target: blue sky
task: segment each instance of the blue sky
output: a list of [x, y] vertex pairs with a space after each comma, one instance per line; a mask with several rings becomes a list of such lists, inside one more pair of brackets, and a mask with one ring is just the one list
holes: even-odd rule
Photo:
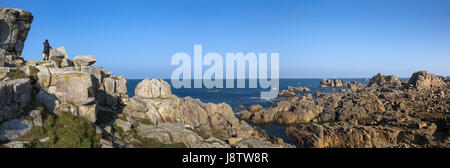
[[168, 78], [176, 66], [170, 66], [171, 56], [178, 52], [186, 52], [192, 54], [194, 44], [203, 44], [203, 52], [217, 52], [223, 55], [227, 52], [280, 52], [280, 78], [371, 77], [377, 73], [392, 74], [402, 77], [409, 77], [414, 71], [423, 70], [446, 76], [450, 76], [450, 1], [446, 0], [290, 0], [251, 0], [247, 1], [237, 0], [119, 0], [0, 0], [0, 6], [30, 10], [35, 17], [23, 53], [26, 60], [42, 58], [42, 42], [48, 38], [53, 47], [65, 46], [71, 58], [88, 54], [97, 55], [97, 66], [101, 66], [117, 75], [123, 75], [131, 79], [148, 77], [153, 78]]

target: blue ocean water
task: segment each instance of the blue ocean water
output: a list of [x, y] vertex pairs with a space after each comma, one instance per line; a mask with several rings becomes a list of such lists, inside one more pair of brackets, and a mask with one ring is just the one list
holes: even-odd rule
[[[239, 113], [238, 105], [243, 105], [247, 107], [254, 104], [259, 104], [266, 108], [271, 106], [274, 104], [270, 104], [268, 100], [260, 100], [260, 91], [266, 91], [269, 89], [259, 88], [248, 88], [248, 80], [246, 80], [247, 88], [216, 88], [212, 89], [202, 88], [186, 88], [176, 89], [172, 87], [172, 94], [173, 94], [179, 97], [184, 97], [188, 96], [199, 99], [204, 102], [219, 103], [224, 102], [232, 106], [235, 113]], [[281, 91], [288, 88], [288, 86], [296, 87], [300, 86], [303, 87], [307, 87], [312, 90], [309, 92], [299, 92], [301, 95], [310, 93], [314, 95], [316, 91], [325, 92], [333, 92], [333, 88], [321, 88], [320, 83], [321, 79], [279, 79], [279, 91]], [[284, 131], [287, 126], [274, 123], [268, 124], [262, 124], [256, 125], [260, 128], [266, 131], [270, 135], [282, 138], [286, 140], [284, 137]], [[142, 79], [127, 79], [127, 87], [130, 97], [134, 96], [134, 91], [138, 83], [142, 81]], [[367, 85], [369, 83], [362, 79], [352, 78], [350, 79], [343, 78], [339, 79], [351, 82], [354, 81], [362, 83]], [[335, 91], [339, 91], [340, 88], [335, 88]], [[170, 85], [170, 80], [166, 80]]]
[[[248, 80], [246, 82], [247, 88], [215, 88], [211, 89], [203, 88], [184, 88], [176, 89], [172, 87], [172, 93], [179, 97], [184, 97], [188, 96], [199, 99], [204, 102], [219, 103], [224, 102], [232, 106], [236, 113], [238, 112], [236, 107], [239, 105], [243, 105], [247, 107], [254, 104], [260, 104], [265, 107], [271, 107], [267, 100], [260, 100], [260, 91], [266, 91], [269, 89], [260, 88], [258, 85], [258, 88], [248, 88]], [[316, 91], [325, 92], [332, 92], [332, 88], [321, 88], [320, 83], [321, 79], [280, 79], [279, 84], [279, 91], [281, 91], [288, 88], [288, 86], [298, 87], [298, 86], [311, 88], [311, 92], [299, 92], [299, 94], [306, 94], [311, 93], [314, 95]], [[136, 85], [144, 79], [127, 79], [127, 87], [130, 97], [134, 96], [134, 92]], [[369, 83], [361, 79], [340, 79], [351, 82], [354, 81], [359, 82], [365, 84]], [[170, 85], [170, 80], [165, 79], [169, 83]], [[335, 88], [337, 91], [342, 88]]]

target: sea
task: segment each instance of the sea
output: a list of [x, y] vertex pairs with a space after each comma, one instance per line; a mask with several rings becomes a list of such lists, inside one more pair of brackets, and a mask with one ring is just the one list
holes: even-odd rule
[[[261, 91], [268, 91], [268, 89], [258, 87], [254, 88], [249, 88], [249, 81], [247, 78], [246, 83], [246, 88], [215, 88], [209, 89], [205, 87], [203, 88], [182, 88], [178, 89], [171, 87], [172, 94], [173, 94], [181, 98], [189, 96], [196, 99], [200, 99], [202, 102], [221, 103], [226, 103], [230, 105], [235, 113], [239, 113], [242, 111], [237, 106], [242, 105], [248, 108], [250, 105], [259, 104], [265, 108], [268, 108], [276, 104], [276, 100], [270, 100], [261, 99], [260, 96]], [[323, 88], [319, 86], [322, 79], [279, 79], [279, 91], [286, 89], [290, 86], [295, 87], [306, 87], [312, 90], [308, 92], [296, 92], [301, 95], [312, 93], [314, 96], [317, 91], [322, 92], [335, 92], [346, 88]], [[269, 135], [279, 137], [289, 142], [284, 135], [285, 128], [289, 125], [283, 125], [275, 123], [263, 124], [256, 124], [248, 123], [258, 127], [266, 131]], [[134, 91], [138, 83], [144, 79], [127, 79], [127, 87], [130, 97], [134, 96]], [[354, 81], [359, 82], [367, 85], [369, 83], [362, 78], [340, 78], [338, 79], [351, 82]], [[163, 79], [170, 84], [171, 83], [170, 79]], [[192, 81], [192, 86], [194, 86]], [[224, 85], [225, 87], [225, 80]]]

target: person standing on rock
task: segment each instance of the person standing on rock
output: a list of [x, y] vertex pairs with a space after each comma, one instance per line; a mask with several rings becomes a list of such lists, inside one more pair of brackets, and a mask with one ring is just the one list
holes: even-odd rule
[[48, 61], [49, 59], [50, 49], [51, 47], [48, 41], [49, 40], [44, 40], [46, 41], [42, 44], [44, 44], [43, 59], [44, 61]]

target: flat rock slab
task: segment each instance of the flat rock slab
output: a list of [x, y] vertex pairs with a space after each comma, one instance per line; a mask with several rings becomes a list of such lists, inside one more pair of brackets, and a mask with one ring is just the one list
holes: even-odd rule
[[32, 125], [32, 124], [23, 119], [15, 119], [4, 122], [0, 127], [0, 142], [11, 141], [18, 137], [25, 135], [31, 129]]

